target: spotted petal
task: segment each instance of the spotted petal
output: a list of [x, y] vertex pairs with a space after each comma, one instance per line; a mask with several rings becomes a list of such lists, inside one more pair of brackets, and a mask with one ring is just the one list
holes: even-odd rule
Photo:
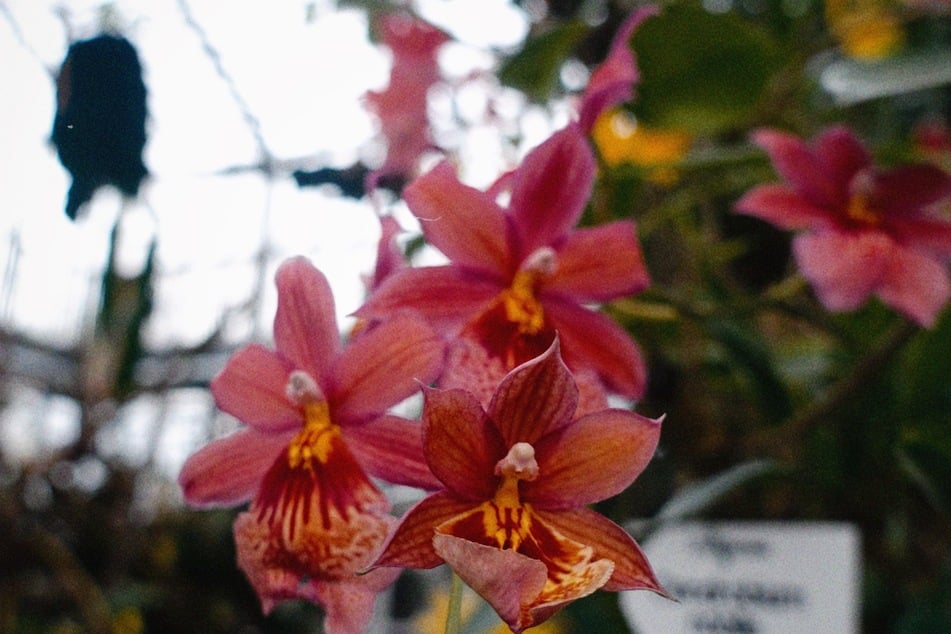
[[479, 525], [480, 509], [454, 519], [437, 527], [433, 543], [434, 550], [459, 575], [462, 580], [493, 606], [501, 618], [516, 632], [543, 622], [568, 603], [591, 593], [604, 585], [611, 576], [614, 566], [609, 560], [595, 559], [593, 549], [566, 537], [527, 508], [523, 511], [528, 514], [527, 530], [523, 541], [514, 549], [501, 549], [491, 543], [495, 536], [474, 534], [471, 527]]
[[596, 557], [611, 560], [615, 566], [611, 578], [602, 589], [610, 591], [648, 589], [662, 595], [667, 596], [654, 574], [649, 562], [634, 539], [622, 528], [596, 512], [586, 508], [579, 508], [554, 512], [536, 508], [537, 515], [568, 538], [578, 541], [592, 547]]
[[325, 616], [322, 630], [329, 634], [361, 634], [367, 631], [367, 627], [373, 616], [374, 604], [379, 593], [394, 582], [401, 571], [397, 569], [379, 569], [344, 580], [329, 582], [318, 580], [313, 581], [316, 596], [315, 601], [324, 608]]

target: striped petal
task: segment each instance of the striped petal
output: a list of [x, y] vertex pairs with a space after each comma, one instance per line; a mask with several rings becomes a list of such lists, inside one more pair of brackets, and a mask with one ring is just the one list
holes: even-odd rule
[[541, 439], [534, 446], [541, 476], [534, 480], [521, 483], [522, 500], [541, 509], [571, 508], [594, 503], [615, 495], [627, 488], [644, 469], [654, 455], [660, 436], [661, 420], [652, 420], [635, 413], [618, 409], [609, 409], [587, 415]]
[[275, 276], [278, 294], [278, 304], [274, 324], [274, 337], [277, 350], [282, 355], [293, 362], [296, 368], [307, 371], [320, 384], [331, 363], [342, 347], [336, 320], [333, 295], [325, 276], [304, 257], [294, 257], [281, 264]]
[[578, 389], [569, 371], [561, 359], [559, 343], [557, 339], [544, 354], [519, 366], [507, 375], [500, 384], [487, 410], [490, 419], [495, 423], [507, 448], [519, 442], [532, 444], [547, 434], [571, 422], [578, 405]]

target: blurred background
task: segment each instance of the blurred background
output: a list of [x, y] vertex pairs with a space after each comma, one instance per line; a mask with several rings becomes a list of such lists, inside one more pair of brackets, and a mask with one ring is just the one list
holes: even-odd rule
[[[418, 228], [398, 197], [401, 184], [445, 154], [457, 162], [463, 181], [484, 188], [572, 115], [573, 99], [607, 51], [618, 25], [637, 4], [620, 0], [535, 0], [301, 1], [225, 4], [208, 0], [87, 2], [0, 0], [0, 525], [0, 632], [318, 632], [320, 608], [300, 603], [282, 605], [266, 618], [234, 560], [230, 511], [186, 510], [174, 478], [188, 454], [237, 425], [216, 409], [206, 386], [231, 353], [252, 340], [268, 342], [275, 305], [272, 272], [285, 257], [304, 253], [331, 279], [342, 329], [366, 292], [361, 277], [373, 271], [381, 211], [393, 214], [407, 230], [400, 242], [417, 263], [441, 257], [419, 243]], [[650, 393], [635, 409], [651, 417], [667, 413], [660, 452], [639, 481], [599, 509], [645, 540], [664, 522], [686, 519], [833, 520], [856, 524], [863, 538], [862, 629], [869, 632], [951, 632], [951, 317], [947, 309], [932, 330], [920, 330], [874, 300], [852, 314], [830, 315], [816, 301], [789, 258], [789, 236], [755, 219], [732, 214], [732, 203], [750, 187], [776, 178], [766, 156], [747, 141], [752, 128], [772, 125], [808, 137], [832, 122], [852, 125], [882, 164], [923, 161], [951, 169], [951, 6], [944, 0], [675, 0], [633, 36], [642, 78], [633, 103], [599, 122], [592, 135], [601, 159], [596, 189], [583, 223], [636, 218], [654, 286], [604, 308], [641, 344], [649, 360]], [[138, 53], [148, 115], [141, 161], [148, 173], [134, 194], [100, 186], [71, 220], [64, 211], [72, 180], [53, 144], [54, 116], [79, 93], [76, 59], [69, 93], [61, 68], [71, 45], [106, 33], [124, 37]], [[380, 120], [364, 96], [388, 86], [393, 55], [377, 26], [381, 14], [411, 10], [451, 36], [438, 55], [439, 79], [428, 90], [429, 149], [414, 169], [392, 174], [371, 197], [362, 195], [363, 178], [388, 157]], [[442, 631], [443, 571], [406, 573], [377, 606], [376, 631]], [[599, 593], [574, 604], [548, 626], [557, 631], [630, 631], [613, 594]], [[472, 632], [498, 626], [474, 601]], [[398, 511], [413, 500], [412, 493], [396, 491]]]

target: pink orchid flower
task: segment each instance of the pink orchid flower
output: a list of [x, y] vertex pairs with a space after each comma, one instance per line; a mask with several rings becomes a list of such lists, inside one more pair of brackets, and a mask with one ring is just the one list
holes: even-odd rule
[[640, 350], [623, 328], [587, 304], [608, 301], [644, 290], [649, 281], [633, 221], [618, 221], [591, 228], [574, 229], [592, 189], [595, 167], [592, 151], [574, 123], [531, 151], [511, 177], [511, 196], [505, 209], [490, 195], [461, 183], [447, 161], [412, 182], [403, 193], [409, 208], [420, 221], [425, 238], [452, 261], [446, 265], [406, 269], [392, 273], [355, 314], [365, 318], [381, 318], [404, 309], [417, 309], [453, 341], [440, 386], [463, 387], [486, 399], [506, 372], [547, 350], [558, 330], [566, 361], [586, 391], [584, 410], [605, 407], [605, 387], [626, 397], [639, 398], [646, 385], [646, 368]]
[[735, 205], [738, 212], [756, 216], [783, 229], [803, 231], [794, 238], [793, 251], [800, 270], [814, 287], [819, 300], [831, 311], [849, 311], [861, 305], [871, 294], [923, 326], [930, 326], [951, 295], [951, 288], [946, 263], [951, 256], [951, 222], [932, 209], [951, 194], [951, 179], [945, 172], [931, 165], [909, 165], [885, 171], [874, 166], [867, 150], [851, 130], [838, 125], [822, 132], [810, 146], [791, 134], [766, 129], [755, 132], [753, 140], [767, 151], [785, 183], [760, 185], [743, 196]]
[[378, 23], [382, 41], [390, 50], [393, 58], [389, 83], [383, 91], [369, 91], [365, 96], [367, 108], [377, 115], [388, 148], [384, 164], [371, 174], [370, 185], [387, 176], [409, 177], [413, 175], [420, 156], [432, 147], [427, 114], [427, 97], [429, 89], [440, 77], [437, 56], [438, 49], [450, 39], [446, 33], [423, 21], [403, 13], [391, 13], [383, 15]]
[[515, 633], [543, 622], [568, 603], [602, 588], [612, 591], [646, 589], [665, 594], [636, 542], [619, 526], [585, 506], [612, 496], [626, 489], [648, 464], [658, 444], [661, 420], [652, 420], [626, 410], [608, 409], [575, 418], [579, 395], [571, 374], [561, 360], [557, 339], [543, 355], [516, 368], [501, 382], [486, 410], [475, 396], [463, 390], [424, 389], [423, 442], [427, 461], [444, 488], [423, 499], [405, 514], [374, 566], [431, 568], [446, 562], [460, 578], [490, 603]]
[[607, 57], [594, 71], [584, 92], [580, 108], [579, 122], [583, 130], [590, 133], [600, 114], [632, 99], [634, 94], [634, 86], [640, 77], [630, 42], [633, 33], [644, 20], [659, 13], [659, 9], [651, 4], [632, 11], [619, 28], [613, 40]]
[[367, 472], [392, 482], [432, 488], [438, 484], [423, 461], [420, 426], [383, 412], [419, 389], [418, 382], [434, 380], [441, 364], [443, 344], [420, 319], [404, 315], [369, 329], [343, 347], [337, 327], [332, 294], [325, 277], [304, 258], [286, 260], [277, 270], [278, 306], [274, 324], [275, 351], [253, 343], [235, 354], [210, 386], [218, 406], [248, 425], [233, 435], [211, 442], [188, 459], [178, 478], [187, 502], [195, 506], [233, 506], [252, 500], [249, 510], [240, 514], [235, 523], [238, 562], [259, 595], [265, 614], [283, 599], [305, 598], [325, 606], [328, 632], [361, 632], [371, 615], [376, 594], [396, 577], [389, 575], [354, 575], [375, 557], [392, 524], [387, 499], [369, 479]]

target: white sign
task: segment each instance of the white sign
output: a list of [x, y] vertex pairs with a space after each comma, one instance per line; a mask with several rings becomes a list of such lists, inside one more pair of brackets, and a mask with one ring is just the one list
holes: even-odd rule
[[856, 526], [839, 523], [767, 522], [686, 522], [665, 526], [642, 545], [662, 586], [678, 601], [671, 601], [648, 592], [621, 592], [620, 606], [631, 628], [642, 634], [802, 634], [853, 634], [859, 632], [860, 536]]

